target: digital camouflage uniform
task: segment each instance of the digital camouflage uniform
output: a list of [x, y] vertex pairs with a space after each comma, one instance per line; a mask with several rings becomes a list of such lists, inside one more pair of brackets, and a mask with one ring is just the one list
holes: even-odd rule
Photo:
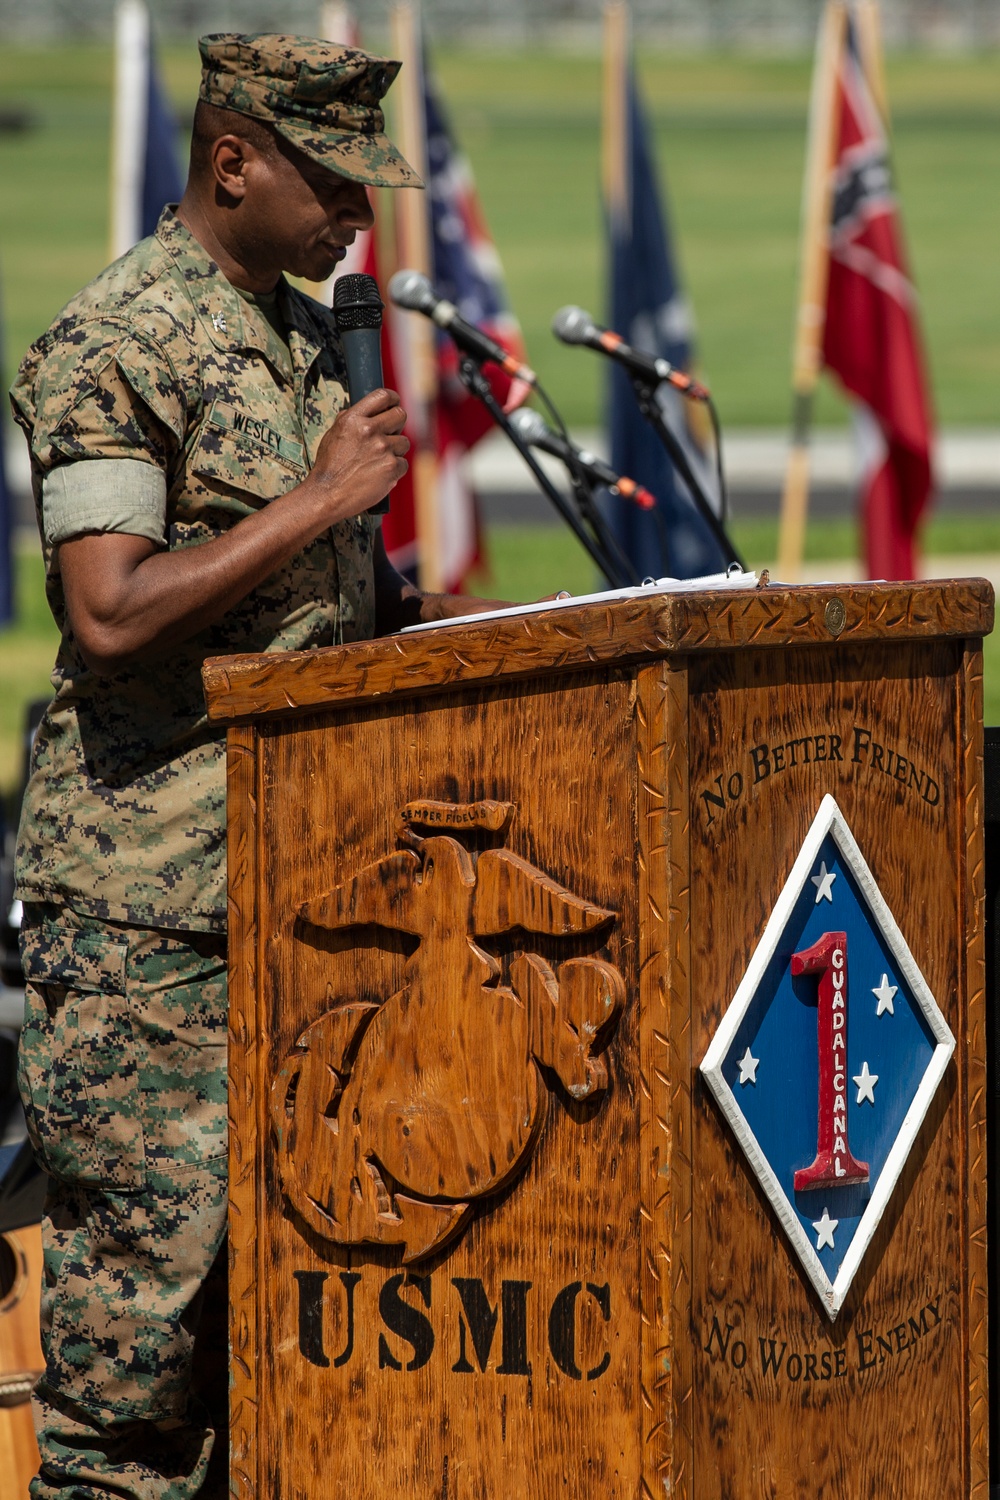
[[[35, 1500], [180, 1500], [225, 1492], [225, 1443], [212, 1444], [225, 1415], [224, 1301], [202, 1311], [224, 1235], [226, 1198], [225, 743], [206, 718], [199, 670], [205, 657], [233, 652], [297, 650], [368, 637], [374, 629], [372, 546], [376, 521], [366, 514], [336, 524], [208, 629], [111, 677], [88, 671], [69, 626], [58, 565], [58, 542], [88, 530], [131, 532], [169, 549], [196, 546], [220, 534], [304, 480], [322, 437], [346, 401], [343, 365], [330, 312], [282, 282], [278, 296], [288, 344], [230, 284], [171, 210], [165, 211], [156, 230], [76, 297], [26, 356], [12, 394], [15, 416], [28, 436], [49, 603], [61, 632], [52, 703], [37, 733], [16, 861], [27, 997], [19, 1076], [35, 1152], [53, 1180], [43, 1231], [46, 1247], [42, 1318], [47, 1369], [35, 1396], [43, 1468], [31, 1487]], [[293, 37], [203, 38], [203, 99], [267, 119], [303, 150], [345, 175], [396, 185], [417, 179], [385, 138], [378, 102], [399, 65]], [[113, 491], [123, 475], [126, 499], [117, 507]]]

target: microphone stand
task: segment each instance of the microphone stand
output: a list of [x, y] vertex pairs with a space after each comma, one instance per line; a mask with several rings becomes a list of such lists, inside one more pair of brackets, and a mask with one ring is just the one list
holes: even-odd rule
[[639, 580], [624, 573], [599, 539], [595, 540], [587, 531], [569, 504], [550, 481], [528, 445], [521, 438], [494, 395], [478, 364], [468, 355], [463, 355], [459, 365], [459, 376], [466, 388], [485, 405], [493, 418], [519, 452], [533, 474], [539, 486], [561, 515], [591, 558], [615, 588], [628, 587]]
[[686, 484], [697, 509], [708, 526], [730, 564], [736, 564], [745, 571], [746, 565], [711, 505], [703, 486], [696, 476], [680, 442], [668, 426], [655, 396], [657, 384], [631, 372], [630, 377], [642, 416], [652, 425], [677, 470]]
[[565, 462], [580, 513], [588, 524], [609, 557], [614, 559], [627, 584], [637, 587], [641, 582], [640, 577], [612, 531], [595, 500], [591, 478], [583, 467], [567, 458]]

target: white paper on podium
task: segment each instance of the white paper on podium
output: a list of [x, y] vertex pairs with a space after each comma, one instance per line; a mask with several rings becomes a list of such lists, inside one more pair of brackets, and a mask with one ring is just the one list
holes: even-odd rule
[[515, 605], [497, 610], [473, 613], [438, 621], [415, 624], [404, 628], [400, 633], [429, 630], [454, 625], [487, 621], [595, 603], [604, 604], [618, 600], [639, 598], [657, 594], [757, 588], [758, 578], [756, 572], [720, 573], [682, 580], [667, 577], [649, 580], [640, 585], [582, 595]]

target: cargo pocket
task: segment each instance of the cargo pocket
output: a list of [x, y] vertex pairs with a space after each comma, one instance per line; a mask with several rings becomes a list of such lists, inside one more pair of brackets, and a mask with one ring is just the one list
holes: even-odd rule
[[44, 926], [26, 932], [22, 950], [26, 983], [25, 1021], [19, 1048], [19, 1080], [29, 1131], [39, 1159], [50, 1174], [74, 1185], [141, 1191], [147, 1179], [134, 1041], [125, 991], [127, 939], [64, 927]]

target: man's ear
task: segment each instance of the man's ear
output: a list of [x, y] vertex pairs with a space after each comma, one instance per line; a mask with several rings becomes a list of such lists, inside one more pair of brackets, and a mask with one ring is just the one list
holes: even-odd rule
[[252, 155], [256, 154], [251, 144], [234, 134], [228, 134], [218, 138], [213, 144], [211, 152], [212, 171], [217, 184], [231, 199], [242, 200], [246, 191], [245, 171]]

